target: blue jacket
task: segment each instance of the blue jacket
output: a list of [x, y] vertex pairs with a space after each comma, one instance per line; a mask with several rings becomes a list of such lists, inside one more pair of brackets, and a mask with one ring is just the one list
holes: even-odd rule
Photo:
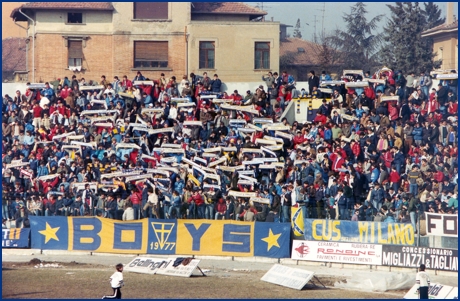
[[47, 167], [45, 166], [39, 166], [37, 169], [37, 177], [49, 175], [49, 172]]
[[339, 199], [337, 203], [338, 203], [338, 207], [344, 209], [347, 207], [347, 199], [343, 194]]
[[419, 128], [414, 127], [413, 130], [412, 135], [413, 133], [414, 139], [415, 140], [422, 140], [422, 129], [423, 131], [422, 127], [417, 127]]
[[177, 182], [177, 180], [174, 184], [174, 190], [175, 190], [180, 194], [181, 194], [182, 196], [184, 187], [184, 183], [181, 179], [180, 181]]
[[377, 190], [373, 189], [371, 192], [370, 199], [371, 201], [375, 201], [379, 203], [382, 203], [384, 198], [384, 192], [382, 188], [380, 188]]
[[378, 180], [380, 173], [379, 169], [378, 168], [374, 168], [371, 173], [371, 182], [376, 182]]
[[324, 132], [324, 138], [325, 140], [329, 140], [332, 139], [332, 131], [330, 129], [326, 129]]
[[43, 89], [41, 92], [41, 95], [47, 97], [49, 100], [50, 98], [50, 97], [54, 96], [54, 91], [51, 87], [47, 89]]

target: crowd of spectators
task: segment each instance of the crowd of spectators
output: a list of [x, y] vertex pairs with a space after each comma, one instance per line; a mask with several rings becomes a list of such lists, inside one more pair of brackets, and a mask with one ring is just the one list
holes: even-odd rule
[[[410, 223], [414, 225], [423, 212], [457, 214], [457, 80], [443, 81], [434, 88], [430, 76], [424, 73], [418, 76], [390, 70], [373, 76], [367, 71], [363, 77], [347, 76], [338, 79], [348, 81], [364, 81], [370, 78], [383, 79], [366, 87], [347, 88], [344, 84], [331, 84], [331, 78], [325, 71], [318, 77], [313, 70], [309, 74], [308, 91], [296, 89], [296, 81], [287, 72], [268, 74], [262, 77], [263, 85], [242, 95], [235, 89], [232, 93], [222, 90], [222, 83], [217, 74], [212, 77], [191, 74], [178, 81], [175, 76], [148, 80], [139, 71], [133, 79], [114, 77], [112, 83], [103, 75], [99, 82], [67, 77], [45, 83], [44, 87], [31, 84], [26, 91], [16, 91], [16, 95], [4, 95], [2, 110], [2, 210], [3, 220], [15, 220], [17, 227], [28, 226], [28, 216], [82, 216], [87, 215], [124, 220], [151, 217], [161, 219], [185, 218], [228, 219], [232, 220], [289, 222], [291, 207], [300, 207], [306, 218], [320, 218]], [[291, 122], [281, 116], [289, 101], [298, 97], [323, 99], [320, 107], [306, 123]], [[321, 92], [324, 80], [333, 92], [329, 94]], [[397, 101], [382, 101], [383, 96], [398, 96]]]

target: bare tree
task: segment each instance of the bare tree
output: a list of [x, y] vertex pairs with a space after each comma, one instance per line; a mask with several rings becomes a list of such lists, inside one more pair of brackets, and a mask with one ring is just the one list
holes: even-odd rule
[[313, 51], [313, 55], [317, 58], [317, 62], [321, 70], [325, 70], [339, 72], [344, 59], [341, 52], [336, 50], [336, 46], [334, 42], [334, 37], [331, 33], [322, 32], [318, 35], [317, 35], [312, 47]]
[[8, 38], [3, 40], [2, 41], [2, 82], [6, 79], [11, 79], [14, 72], [17, 71], [25, 71], [26, 67], [26, 38]]

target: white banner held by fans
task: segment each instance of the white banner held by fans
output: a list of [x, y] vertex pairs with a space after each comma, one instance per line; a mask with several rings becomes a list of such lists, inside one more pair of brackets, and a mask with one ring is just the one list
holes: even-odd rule
[[279, 264], [275, 264], [261, 279], [263, 281], [287, 287], [295, 289], [300, 290], [313, 278], [314, 272], [309, 271], [297, 268], [293, 268], [285, 266]]
[[55, 139], [59, 139], [64, 138], [68, 136], [73, 136], [77, 133], [73, 132], [69, 132], [71, 133], [66, 133], [59, 135], [54, 136], [53, 139], [53, 140]]
[[257, 193], [255, 192], [244, 192], [231, 190], [229, 191], [228, 192], [228, 196], [231, 196], [245, 198], [257, 197]]
[[267, 198], [255, 197], [251, 197], [249, 201], [254, 203], [255, 202], [261, 203], [269, 205], [270, 204], [270, 200]]
[[8, 169], [11, 168], [15, 168], [25, 166], [27, 166], [31, 163], [27, 162], [11, 162], [11, 163], [6, 165], [7, 170]]
[[275, 131], [275, 136], [277, 136], [285, 138], [291, 140], [293, 139], [293, 135], [278, 131]]
[[349, 263], [354, 264], [377, 265], [382, 265], [382, 245], [372, 244], [349, 243], [335, 242], [312, 241], [298, 240], [293, 240], [291, 258], [297, 260], [302, 260], [326, 262]]
[[102, 114], [106, 115], [108, 114], [119, 113], [118, 110], [85, 110], [79, 114], [82, 116], [87, 115], [98, 114]]
[[219, 159], [215, 161], [209, 163], [208, 166], [208, 167], [212, 167], [223, 163], [227, 161], [227, 157], [224, 156]]
[[451, 215], [445, 214], [431, 213], [425, 212], [426, 227], [426, 231], [427, 235], [444, 236], [454, 237], [458, 237], [458, 215]]
[[148, 133], [151, 134], [158, 134], [162, 133], [171, 132], [171, 133], [174, 132], [174, 128], [172, 127], [165, 127], [167, 128], [153, 129], [149, 129]]
[[48, 175], [39, 177], [36, 179], [43, 181], [50, 180], [55, 178], [61, 175], [59, 174], [51, 174], [53, 175]]

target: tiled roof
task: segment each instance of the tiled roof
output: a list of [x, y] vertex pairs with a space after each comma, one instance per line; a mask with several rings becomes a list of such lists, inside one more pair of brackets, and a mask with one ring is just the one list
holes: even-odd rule
[[11, 37], [2, 40], [2, 69], [6, 71], [26, 71], [26, 38]]
[[427, 30], [422, 33], [422, 35], [424, 35], [436, 32], [437, 31], [448, 31], [452, 29], [458, 29], [458, 20], [457, 20], [450, 24], [442, 24], [433, 28]]
[[114, 9], [111, 2], [31, 2], [23, 4], [21, 7], [16, 8], [12, 11], [10, 17], [15, 18], [19, 21], [28, 21], [22, 14], [19, 14], [19, 9], [26, 10], [65, 10], [69, 9], [76, 10], [92, 10], [113, 11]]
[[[294, 55], [294, 65], [317, 65], [320, 63], [318, 58], [317, 58], [320, 46], [312, 42], [304, 40], [297, 38], [286, 38], [280, 42], [280, 56], [282, 56], [291, 53]], [[306, 51], [302, 52], [299, 52], [299, 48], [302, 48]]]
[[22, 8], [35, 9], [80, 9], [89, 10], [87, 9], [96, 10], [112, 10], [114, 9], [111, 2], [30, 2], [23, 5]]
[[201, 13], [224, 14], [237, 14], [258, 15], [267, 15], [267, 12], [264, 11], [252, 6], [239, 2], [193, 2], [191, 10], [192, 13]]

